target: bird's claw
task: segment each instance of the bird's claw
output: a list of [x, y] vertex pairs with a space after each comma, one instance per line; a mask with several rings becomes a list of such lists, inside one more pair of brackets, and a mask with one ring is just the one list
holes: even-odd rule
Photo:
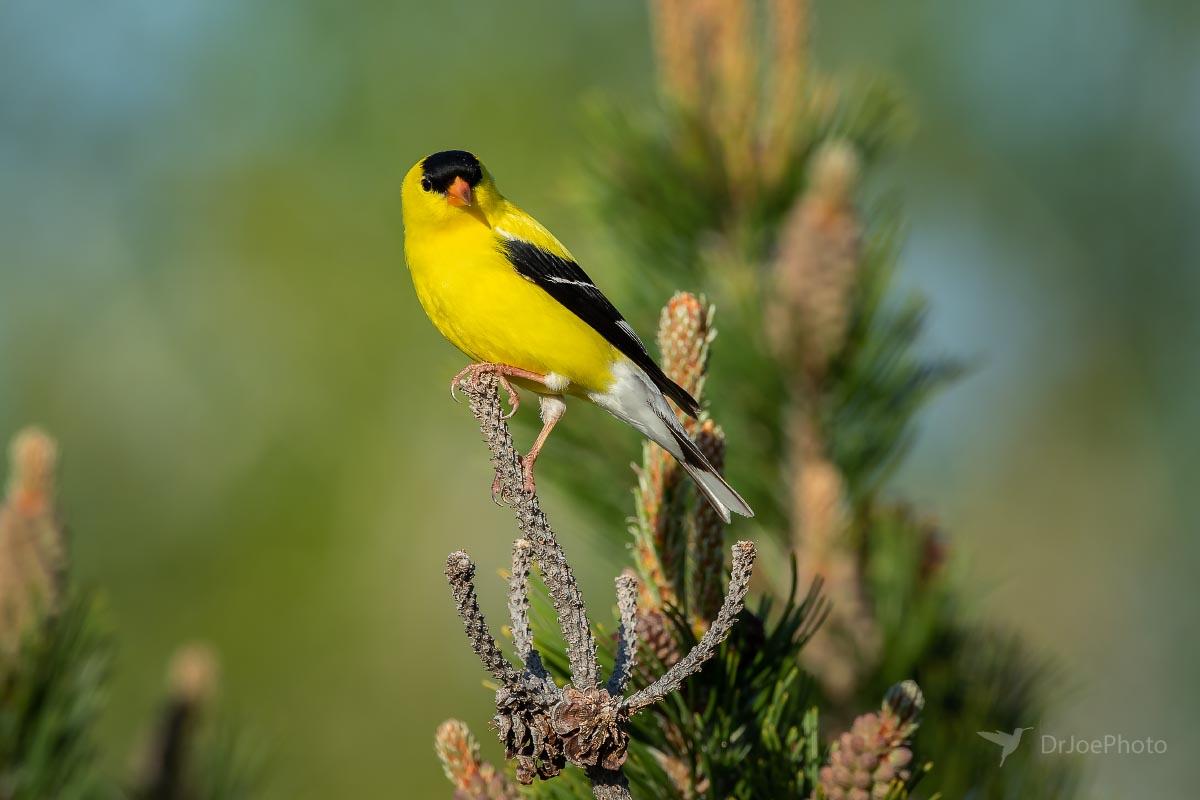
[[511, 419], [517, 412], [520, 405], [520, 398], [518, 393], [506, 377], [498, 373], [499, 382], [503, 385], [507, 393], [507, 397], [510, 408], [509, 413], [500, 415], [503, 420]]
[[[533, 470], [533, 462], [524, 456], [517, 456], [520, 461], [523, 479], [522, 484], [522, 492], [526, 495], [533, 495], [536, 491], [536, 485]], [[499, 473], [493, 479], [491, 490], [491, 499], [498, 506], [504, 505], [507, 499], [504, 494], [504, 490]]]
[[474, 363], [466, 366], [455, 375], [450, 384], [450, 393], [453, 400], [458, 402], [457, 389], [466, 376], [475, 379], [480, 375], [490, 373], [495, 375], [498, 381], [505, 390], [510, 408], [508, 414], [502, 414], [501, 418], [505, 420], [511, 419], [516, 413], [520, 405], [520, 396], [498, 365], [487, 363]]
[[450, 390], [451, 398], [458, 403], [457, 391], [461, 382], [469, 375], [473, 380], [480, 372], [479, 367], [484, 366], [479, 364], [469, 364], [459, 371], [453, 378], [450, 383]]
[[536, 458], [536, 454], [532, 454], [528, 456], [521, 456], [520, 459], [522, 469], [523, 481], [522, 488], [524, 493], [528, 495], [533, 495], [536, 491], [536, 486], [534, 476], [534, 465]]

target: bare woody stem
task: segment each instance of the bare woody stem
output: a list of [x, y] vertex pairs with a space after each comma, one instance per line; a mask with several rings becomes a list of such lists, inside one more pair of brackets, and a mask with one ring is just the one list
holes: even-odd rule
[[490, 674], [501, 684], [517, 681], [519, 675], [502, 653], [490, 632], [479, 606], [474, 584], [475, 565], [464, 551], [456, 551], [448, 557], [445, 571], [459, 615], [463, 622], [471, 647]]
[[625, 703], [631, 714], [657, 702], [678, 689], [689, 675], [696, 673], [730, 634], [737, 615], [742, 609], [757, 552], [751, 542], [741, 541], [733, 546], [732, 571], [729, 586], [724, 602], [718, 615], [695, 648], [680, 660], [655, 682], [628, 698]]
[[482, 373], [473, 378], [464, 378], [460, 385], [468, 398], [471, 411], [477, 420], [490, 453], [503, 497], [512, 505], [519, 530], [533, 545], [565, 638], [573, 685], [582, 690], [595, 687], [598, 682], [595, 641], [590, 630], [584, 601], [561, 547], [542, 510], [536, 494], [525, 491], [521, 460], [504, 419], [497, 388], [497, 378], [494, 374]]
[[587, 774], [592, 783], [593, 797], [597, 800], [633, 800], [628, 788], [628, 781], [621, 770], [611, 771], [596, 767], [587, 770]]
[[620, 627], [618, 632], [616, 656], [613, 671], [607, 685], [607, 690], [610, 695], [618, 697], [623, 695], [636, 665], [636, 655], [638, 646], [637, 623], [636, 619], [638, 586], [636, 579], [631, 575], [625, 574], [616, 578], [616, 590], [618, 610], [620, 618]]
[[[554, 778], [568, 762], [585, 770], [597, 800], [632, 800], [622, 767], [628, 757], [629, 717], [679, 689], [686, 678], [698, 671], [728, 636], [747, 591], [756, 552], [751, 542], [740, 542], [733, 548], [732, 575], [721, 610], [699, 643], [651, 686], [623, 700], [636, 661], [638, 579], [627, 573], [615, 579], [620, 626], [614, 670], [605, 687], [599, 686], [596, 645], [578, 585], [535, 494], [525, 490], [521, 462], [503, 418], [495, 375], [483, 372], [460, 382], [490, 450], [502, 496], [513, 505], [521, 536], [514, 543], [507, 599], [514, 643], [523, 668], [514, 667], [502, 654], [480, 611], [474, 584], [475, 566], [462, 550], [449, 555], [445, 572], [473, 651], [499, 684], [493, 723], [505, 748], [505, 757], [516, 762], [516, 778], [523, 783]], [[572, 685], [560, 688], [548, 674], [535, 648], [529, 620], [529, 574], [534, 560], [539, 565], [566, 642]]]
[[549, 679], [540, 655], [533, 646], [534, 639], [529, 620], [529, 608], [528, 581], [533, 559], [533, 545], [526, 539], [520, 538], [515, 541], [513, 546], [512, 567], [509, 582], [508, 604], [513, 641], [518, 658], [531, 673], [544, 681]]

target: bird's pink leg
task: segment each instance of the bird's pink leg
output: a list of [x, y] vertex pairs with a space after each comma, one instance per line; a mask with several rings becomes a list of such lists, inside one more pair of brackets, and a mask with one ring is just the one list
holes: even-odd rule
[[[483, 362], [470, 364], [459, 372], [451, 382], [451, 396], [457, 400], [456, 389], [465, 378], [473, 380], [484, 374], [494, 374], [506, 390], [511, 411], [502, 418], [509, 419], [516, 413], [520, 404], [519, 396], [508, 378], [520, 378], [549, 387], [545, 375], [509, 365]], [[524, 481], [523, 490], [528, 493], [534, 492], [533, 466], [550, 432], [565, 410], [565, 404], [560, 398], [542, 395], [540, 399], [542, 417], [544, 425], [528, 455], [522, 458]], [[500, 503], [501, 488], [498, 474], [493, 482], [491, 494], [494, 502]]]
[[488, 373], [495, 374], [506, 392], [510, 407], [510, 412], [502, 418], [509, 419], [518, 411], [520, 403], [519, 395], [507, 378], [516, 377], [546, 385], [546, 376], [527, 370], [502, 364], [485, 362], [470, 364], [461, 370], [451, 381], [450, 390], [452, 398], [457, 399], [457, 388], [460, 382], [467, 376], [475, 380], [479, 375]]
[[540, 396], [540, 413], [544, 425], [535, 440], [528, 454], [523, 458], [524, 490], [528, 493], [533, 493], [535, 489], [534, 472], [534, 467], [536, 460], [550, 433], [565, 412], [566, 404], [561, 398], [554, 396]]
[[[534, 477], [534, 466], [539, 454], [553, 428], [565, 412], [566, 404], [561, 398], [554, 396], [540, 396], [540, 409], [543, 422], [543, 427], [536, 438], [528, 454], [521, 457], [522, 467], [524, 478], [523, 491], [528, 494], [532, 494], [536, 488]], [[500, 479], [498, 474], [493, 482], [491, 493], [493, 501], [499, 505], [501, 492]]]

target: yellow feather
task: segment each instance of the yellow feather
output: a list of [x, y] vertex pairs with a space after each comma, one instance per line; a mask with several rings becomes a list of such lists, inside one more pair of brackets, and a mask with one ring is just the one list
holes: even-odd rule
[[[441, 194], [421, 190], [419, 164], [406, 176], [402, 191], [406, 258], [421, 307], [442, 335], [474, 361], [505, 364], [545, 375], [553, 373], [570, 381], [567, 393], [606, 392], [613, 383], [613, 365], [625, 358], [596, 331], [535, 284], [519, 275], [500, 249], [505, 235], [523, 239], [563, 258], [572, 258], [564, 246], [533, 218], [501, 196], [487, 172], [475, 190], [473, 207], [452, 207]], [[526, 388], [546, 393], [545, 386], [526, 384]]]

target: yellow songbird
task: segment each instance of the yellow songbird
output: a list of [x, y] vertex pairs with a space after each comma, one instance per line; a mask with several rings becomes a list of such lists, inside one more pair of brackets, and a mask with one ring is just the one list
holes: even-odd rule
[[492, 371], [505, 382], [515, 409], [516, 397], [508, 380], [539, 395], [543, 426], [524, 462], [526, 489], [533, 489], [533, 466], [549, 434], [565, 411], [564, 395], [584, 398], [629, 424], [672, 454], [692, 477], [708, 500], [727, 522], [731, 511], [748, 517], [754, 514], [744, 500], [728, 485], [689, 438], [665, 399], [669, 398], [692, 417], [701, 411], [696, 400], [662, 372], [634, 331], [550, 231], [503, 196], [480, 161], [472, 153], [456, 150], [433, 154], [414, 165], [403, 180], [402, 195], [406, 258], [420, 304], [439, 331], [474, 362], [454, 379], [473, 371]]

